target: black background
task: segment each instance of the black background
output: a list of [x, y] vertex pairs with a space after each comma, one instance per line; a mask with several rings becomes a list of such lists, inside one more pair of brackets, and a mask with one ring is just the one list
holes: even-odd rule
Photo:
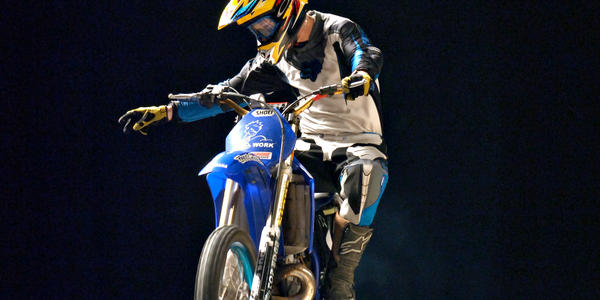
[[[383, 50], [385, 61], [381, 81], [384, 103], [385, 132], [389, 145], [390, 181], [374, 223], [376, 231], [359, 268], [357, 287], [359, 299], [598, 298], [598, 242], [591, 237], [598, 233], [600, 186], [597, 174], [599, 144], [598, 75], [598, 1], [568, 5], [549, 0], [539, 4], [506, 4], [472, 1], [310, 1], [311, 8], [348, 17], [360, 23], [374, 44]], [[2, 193], [2, 298], [87, 299], [191, 299], [198, 254], [213, 225], [213, 208], [202, 180], [196, 174], [202, 166], [223, 149], [225, 135], [232, 124], [233, 115], [223, 115], [189, 124], [154, 127], [149, 136], [123, 135], [116, 119], [132, 107], [165, 104], [167, 93], [197, 91], [236, 73], [255, 52], [253, 36], [241, 28], [215, 29], [225, 1], [48, 1], [31, 4], [7, 5], [0, 19], [3, 34], [2, 59]]]

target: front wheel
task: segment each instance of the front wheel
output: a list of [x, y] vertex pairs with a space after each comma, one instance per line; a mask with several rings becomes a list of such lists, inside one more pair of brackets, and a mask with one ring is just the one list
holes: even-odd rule
[[256, 254], [253, 243], [248, 234], [232, 224], [215, 229], [208, 238], [201, 253], [197, 270], [195, 286], [195, 300], [233, 299], [237, 300], [249, 298], [256, 258]]

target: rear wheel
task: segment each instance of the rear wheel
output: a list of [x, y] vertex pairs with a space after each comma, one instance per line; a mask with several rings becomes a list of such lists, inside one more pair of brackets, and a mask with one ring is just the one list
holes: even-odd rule
[[232, 224], [215, 229], [205, 243], [199, 262], [197, 270], [195, 288], [195, 300], [231, 299], [240, 300], [249, 298], [256, 257], [254, 245], [248, 234]]

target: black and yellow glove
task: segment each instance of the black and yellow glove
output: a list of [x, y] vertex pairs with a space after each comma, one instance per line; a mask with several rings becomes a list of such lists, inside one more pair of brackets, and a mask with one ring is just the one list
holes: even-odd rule
[[[162, 106], [142, 107], [134, 109], [129, 111], [119, 118], [118, 122], [123, 126], [123, 132], [127, 134], [133, 131], [137, 131], [144, 135], [147, 135], [147, 126], [151, 124], [156, 125], [167, 122], [167, 105]], [[132, 120], [135, 122], [134, 124]]]
[[[372, 80], [368, 73], [361, 71], [355, 71], [351, 76], [345, 77], [342, 81], [342, 87], [344, 94], [345, 100], [353, 100], [360, 96], [368, 95]], [[364, 80], [363, 84], [356, 85], [357, 82], [363, 81]]]

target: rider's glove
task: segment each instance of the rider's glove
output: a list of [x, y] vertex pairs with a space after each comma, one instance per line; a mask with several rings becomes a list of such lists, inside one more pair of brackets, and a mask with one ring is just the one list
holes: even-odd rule
[[195, 101], [204, 106], [208, 108], [211, 108], [214, 104], [216, 100], [215, 92], [221, 91], [220, 86], [213, 85], [209, 84], [207, 87], [200, 92], [190, 98], [191, 101]]
[[[346, 100], [353, 100], [358, 97], [366, 95], [369, 93], [370, 85], [372, 80], [370, 76], [366, 72], [362, 71], [355, 71], [351, 76], [345, 77], [342, 81], [342, 87]], [[364, 79], [364, 83], [355, 87], [350, 87], [352, 83], [363, 81]]]
[[142, 107], [134, 109], [129, 111], [119, 118], [118, 122], [124, 126], [123, 132], [127, 134], [133, 131], [137, 131], [144, 135], [147, 135], [147, 126], [151, 124], [156, 125], [167, 122], [167, 105], [162, 106]]

